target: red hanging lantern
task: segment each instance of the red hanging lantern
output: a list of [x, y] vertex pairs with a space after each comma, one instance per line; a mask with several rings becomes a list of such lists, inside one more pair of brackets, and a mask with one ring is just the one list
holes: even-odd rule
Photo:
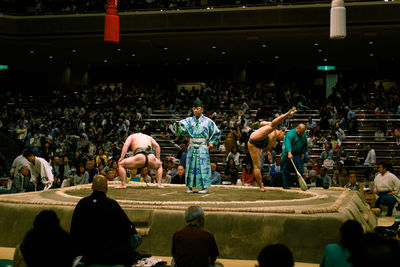
[[107, 0], [107, 7], [105, 19], [104, 41], [109, 42], [118, 43], [119, 41], [119, 20], [117, 7], [118, 3], [118, 0]]

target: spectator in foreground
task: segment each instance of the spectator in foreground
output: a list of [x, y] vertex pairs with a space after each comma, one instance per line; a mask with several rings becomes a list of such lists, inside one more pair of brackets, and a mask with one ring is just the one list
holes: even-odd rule
[[294, 261], [293, 256], [290, 250], [285, 245], [281, 244], [274, 244], [272, 245], [267, 245], [259, 254], [257, 259], [259, 264], [259, 267], [293, 267], [294, 265]]
[[325, 249], [321, 260], [320, 267], [352, 267], [350, 259], [356, 252], [358, 248], [361, 244], [361, 240], [363, 235], [363, 229], [361, 225], [357, 222], [353, 220], [347, 220], [340, 228], [340, 240], [339, 244], [328, 244]]
[[222, 264], [216, 263], [216, 259], [219, 254], [218, 248], [213, 234], [204, 229], [205, 218], [203, 209], [199, 206], [190, 206], [185, 212], [185, 218], [187, 225], [174, 233], [172, 244], [172, 253], [173, 259], [171, 263], [171, 267], [193, 267], [216, 266], [223, 266]]
[[77, 256], [83, 256], [81, 260], [85, 265], [95, 264], [110, 265], [126, 265], [130, 266], [142, 257], [134, 250], [141, 244], [141, 239], [137, 232], [135, 227], [119, 204], [114, 200], [107, 197], [106, 194], [108, 189], [107, 180], [103, 175], [98, 175], [94, 177], [92, 186], [93, 192], [91, 195], [80, 200], [75, 208], [72, 219], [70, 232], [74, 242], [74, 245], [77, 251]]
[[387, 238], [374, 233], [368, 233], [363, 236], [360, 244], [358, 253], [352, 258], [353, 267], [365, 267], [388, 266], [398, 266], [398, 258], [400, 254], [400, 248], [398, 240]]
[[55, 212], [51, 210], [42, 210], [36, 217], [33, 224], [33, 228], [26, 235], [22, 243], [15, 250], [13, 262], [13, 266], [48, 267], [58, 266], [63, 267], [71, 267], [75, 257], [73, 252], [74, 248], [70, 235], [60, 227], [58, 218]]

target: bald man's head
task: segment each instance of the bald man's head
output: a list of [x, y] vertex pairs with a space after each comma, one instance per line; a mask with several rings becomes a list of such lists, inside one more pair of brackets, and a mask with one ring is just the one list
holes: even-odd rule
[[93, 191], [100, 191], [106, 193], [107, 193], [108, 187], [107, 180], [105, 176], [101, 175], [96, 175], [93, 179], [92, 187]]
[[296, 128], [296, 132], [298, 136], [302, 136], [304, 133], [306, 129], [306, 126], [303, 124], [299, 124]]

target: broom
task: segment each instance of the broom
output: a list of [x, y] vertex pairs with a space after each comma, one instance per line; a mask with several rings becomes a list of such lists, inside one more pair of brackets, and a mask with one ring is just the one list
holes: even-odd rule
[[296, 166], [293, 161], [292, 158], [290, 159], [296, 171], [298, 179], [299, 184], [301, 189], [304, 191], [308, 190], [308, 187], [305, 181], [302, 176], [297, 169]]

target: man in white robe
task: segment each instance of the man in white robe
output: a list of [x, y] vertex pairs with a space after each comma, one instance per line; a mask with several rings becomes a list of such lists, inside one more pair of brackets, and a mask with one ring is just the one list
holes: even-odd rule
[[30, 163], [29, 165], [31, 173], [31, 180], [35, 185], [36, 192], [37, 191], [44, 190], [48, 190], [51, 186], [54, 180], [54, 176], [53, 174], [51, 165], [44, 159], [39, 157], [36, 157], [31, 150], [26, 150], [23, 155]]

